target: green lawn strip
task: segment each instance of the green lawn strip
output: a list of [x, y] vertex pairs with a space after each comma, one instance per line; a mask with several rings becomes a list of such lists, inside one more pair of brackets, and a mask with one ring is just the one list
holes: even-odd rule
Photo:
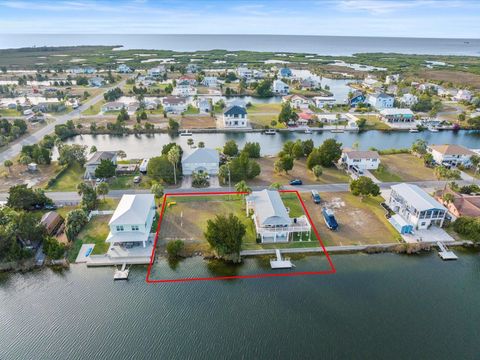
[[77, 186], [82, 180], [85, 171], [83, 167], [79, 164], [75, 162], [68, 167], [54, 182], [53, 184], [48, 187], [47, 191], [75, 191]]
[[22, 113], [16, 109], [0, 109], [0, 115], [7, 117], [11, 117], [20, 116], [22, 115]]
[[83, 229], [77, 237], [77, 239], [81, 240], [82, 244], [96, 244], [91, 254], [105, 254], [109, 247], [109, 243], [105, 242], [110, 230], [108, 224], [108, 222], [111, 216], [107, 215], [108, 216], [94, 216], [90, 221]]
[[258, 104], [253, 104], [250, 106], [248, 106], [247, 110], [248, 114], [259, 113], [266, 113], [270, 112], [278, 116], [281, 110], [281, 104], [279, 103], [256, 103]]
[[334, 167], [330, 167], [332, 168], [323, 168], [323, 171], [321, 176], [319, 177], [318, 182], [323, 183], [348, 183], [350, 182], [350, 178], [348, 175], [344, 170], [340, 170]]
[[402, 181], [402, 178], [396, 174], [391, 173], [388, 168], [388, 167], [384, 165], [380, 165], [380, 167], [376, 170], [371, 170], [371, 173], [379, 180], [383, 182], [398, 182]]
[[106, 102], [105, 100], [101, 100], [96, 103], [92, 105], [87, 109], [82, 112], [82, 115], [96, 115], [100, 112], [102, 107]]

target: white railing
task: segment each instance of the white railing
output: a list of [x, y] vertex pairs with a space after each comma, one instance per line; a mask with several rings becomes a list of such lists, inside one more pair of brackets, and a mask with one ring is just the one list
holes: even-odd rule
[[112, 215], [114, 212], [114, 210], [102, 210], [104, 211], [98, 210], [93, 210], [92, 212], [91, 210], [87, 217], [89, 221], [90, 221], [93, 216], [110, 215]]

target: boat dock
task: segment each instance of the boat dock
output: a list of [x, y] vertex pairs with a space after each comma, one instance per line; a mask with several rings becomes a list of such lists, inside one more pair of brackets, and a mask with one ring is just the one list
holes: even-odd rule
[[289, 258], [286, 258], [282, 259], [281, 253], [279, 249], [275, 249], [276, 259], [272, 259], [270, 260], [270, 264], [272, 269], [289, 269], [295, 266], [292, 263]]
[[454, 252], [449, 250], [448, 249], [441, 241], [437, 242], [437, 245], [439, 249], [439, 253], [438, 253], [442, 260], [457, 260], [458, 258]]
[[128, 280], [129, 271], [130, 270], [126, 268], [126, 263], [123, 263], [122, 267], [120, 270], [118, 269], [115, 270], [114, 276], [114, 280]]

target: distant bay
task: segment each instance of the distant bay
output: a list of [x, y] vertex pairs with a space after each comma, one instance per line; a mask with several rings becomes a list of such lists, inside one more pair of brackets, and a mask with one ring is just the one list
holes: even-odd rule
[[143, 49], [185, 51], [208, 50], [216, 49], [260, 51], [313, 53], [322, 55], [347, 56], [357, 53], [375, 52], [412, 54], [480, 56], [480, 39], [399, 38], [387, 37], [308, 36], [272, 35], [157, 35], [153, 34], [143, 35], [125, 35], [85, 34], [0, 34], [0, 49], [29, 47], [54, 46], [103, 45], [121, 45], [123, 49]]

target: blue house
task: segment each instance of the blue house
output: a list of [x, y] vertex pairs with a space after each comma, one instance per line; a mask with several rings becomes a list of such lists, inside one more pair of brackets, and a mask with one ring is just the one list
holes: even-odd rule
[[280, 76], [280, 77], [284, 78], [285, 77], [291, 77], [293, 75], [291, 69], [289, 68], [281, 68], [279, 72]]
[[360, 91], [355, 91], [352, 95], [349, 101], [350, 106], [354, 107], [361, 103], [364, 103], [366, 99], [365, 95]]

